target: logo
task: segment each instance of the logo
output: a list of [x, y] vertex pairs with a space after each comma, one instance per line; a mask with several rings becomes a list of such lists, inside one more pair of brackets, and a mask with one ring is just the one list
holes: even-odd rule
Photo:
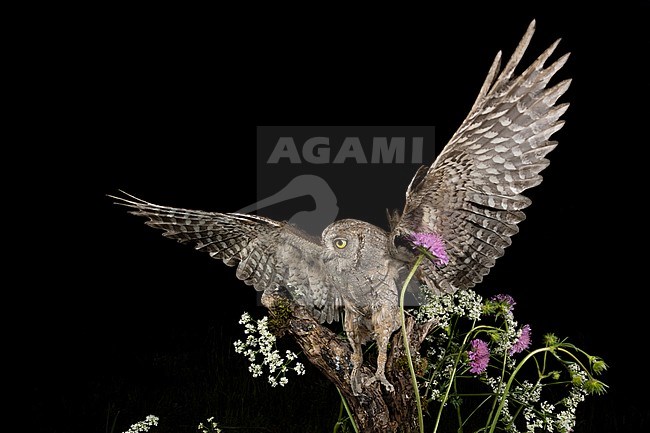
[[257, 201], [239, 212], [254, 212], [278, 220], [286, 220], [318, 238], [324, 228], [337, 219], [352, 218], [364, 220], [388, 230], [386, 209], [402, 209], [404, 202], [405, 192], [412, 177], [421, 165], [431, 165], [435, 155], [435, 126], [258, 126], [257, 131]]
[[[342, 143], [337, 148], [336, 156], [331, 159], [332, 153], [330, 143], [330, 137], [311, 137], [306, 139], [302, 146], [302, 152], [298, 151], [294, 137], [288, 136], [279, 138], [267, 162], [269, 164], [278, 164], [283, 157], [293, 164], [305, 163], [318, 164], [343, 164], [349, 160], [359, 164], [374, 163], [381, 163], [388, 164], [405, 162], [406, 148], [406, 137], [372, 137], [372, 151], [369, 159], [364, 150], [360, 137], [344, 137]], [[423, 136], [411, 137], [411, 163], [422, 163]]]

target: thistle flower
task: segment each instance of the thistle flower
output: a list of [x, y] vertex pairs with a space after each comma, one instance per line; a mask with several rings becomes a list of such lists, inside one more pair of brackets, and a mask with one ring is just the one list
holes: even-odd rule
[[448, 264], [449, 260], [443, 240], [440, 236], [435, 233], [414, 233], [411, 237], [411, 241], [415, 246], [420, 247], [433, 255], [432, 261], [439, 266]]
[[520, 334], [518, 338], [510, 349], [509, 354], [513, 355], [521, 352], [529, 347], [531, 343], [531, 329], [529, 325], [525, 325], [520, 329]]
[[470, 371], [470, 372], [476, 374], [480, 374], [484, 372], [487, 368], [489, 362], [490, 356], [490, 352], [487, 343], [479, 339], [475, 339], [471, 341], [472, 350], [468, 352]]
[[501, 304], [507, 307], [509, 311], [513, 311], [514, 307], [516, 304], [516, 302], [513, 297], [507, 294], [498, 294], [491, 297], [490, 300]]

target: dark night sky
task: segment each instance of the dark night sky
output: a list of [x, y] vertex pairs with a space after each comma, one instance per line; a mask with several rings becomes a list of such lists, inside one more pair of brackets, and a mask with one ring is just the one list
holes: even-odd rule
[[[554, 330], [610, 362], [611, 394], [594, 402], [594, 409], [617, 418], [621, 432], [639, 430], [627, 422], [648, 421], [647, 395], [641, 394], [639, 382], [649, 383], [636, 353], [645, 338], [644, 305], [636, 296], [644, 288], [636, 276], [643, 268], [628, 241], [644, 230], [632, 199], [637, 149], [648, 142], [637, 130], [635, 100], [641, 98], [643, 70], [638, 61], [648, 53], [648, 33], [635, 24], [642, 8], [635, 6], [585, 12], [585, 16], [549, 11], [508, 16], [490, 10], [470, 18], [419, 11], [381, 11], [378, 17], [341, 15], [329, 23], [267, 25], [260, 37], [244, 43], [245, 25], [236, 32], [213, 32], [213, 27], [143, 23], [135, 19], [99, 26], [106, 31], [91, 32], [93, 25], [71, 39], [79, 42], [70, 57], [82, 56], [67, 93], [74, 109], [51, 129], [63, 144], [51, 147], [44, 158], [46, 178], [31, 196], [58, 210], [46, 225], [48, 241], [27, 278], [40, 284], [29, 288], [24, 302], [30, 301], [31, 326], [23, 328], [18, 339], [26, 365], [35, 366], [27, 390], [38, 395], [35, 410], [54, 407], [62, 394], [82, 402], [89, 382], [128, 367], [128, 360], [145, 346], [168, 345], [175, 330], [200, 328], [215, 323], [227, 330], [234, 329], [239, 314], [255, 305], [255, 292], [236, 279], [231, 268], [164, 238], [112, 204], [104, 195], [123, 189], [156, 203], [196, 209], [234, 211], [255, 201], [255, 125], [300, 124], [435, 125], [439, 146], [449, 138], [468, 111], [497, 49], [509, 56], [533, 16], [537, 19], [537, 31], [523, 63], [529, 62], [558, 37], [564, 38], [557, 53], [572, 52], [571, 60], [558, 76], [575, 80], [562, 100], [571, 102], [566, 125], [556, 136], [561, 145], [549, 155], [552, 163], [544, 173], [544, 183], [529, 194], [534, 202], [512, 245], [478, 290], [488, 294], [504, 291], [518, 298], [519, 320], [542, 332]], [[76, 40], [90, 33], [92, 42]], [[60, 413], [80, 414], [74, 407]], [[379, 193], [377, 210], [383, 212]]]

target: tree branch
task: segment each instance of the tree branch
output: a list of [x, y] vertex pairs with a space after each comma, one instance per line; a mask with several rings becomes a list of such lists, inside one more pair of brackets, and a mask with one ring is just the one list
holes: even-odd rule
[[[389, 379], [395, 387], [395, 392], [391, 394], [383, 390], [378, 382], [364, 386], [363, 395], [354, 396], [350, 383], [351, 364], [350, 359], [352, 352], [350, 346], [345, 338], [334, 333], [331, 329], [318, 323], [307, 309], [276, 292], [262, 294], [262, 304], [270, 310], [271, 319], [282, 322], [280, 333], [288, 333], [296, 340], [311, 363], [319, 369], [341, 392], [351, 409], [358, 427], [363, 433], [404, 431], [415, 431], [417, 427], [417, 417], [413, 398], [414, 394], [405, 360], [404, 345], [399, 333], [394, 334], [386, 366]], [[412, 351], [415, 356], [419, 358], [419, 348], [432, 327], [433, 323], [418, 323], [409, 315], [406, 324]], [[361, 375], [364, 382], [373, 377], [375, 368], [367, 357], [361, 369]]]

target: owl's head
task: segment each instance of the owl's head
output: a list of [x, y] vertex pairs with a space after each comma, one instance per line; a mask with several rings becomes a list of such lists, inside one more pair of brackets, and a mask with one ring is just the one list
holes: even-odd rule
[[363, 234], [362, 221], [359, 221], [346, 219], [337, 221], [331, 224], [323, 231], [322, 238], [322, 242], [325, 250], [323, 258], [327, 266], [333, 267], [335, 271], [340, 272], [351, 271], [357, 267], [359, 256], [358, 251], [362, 245]]
[[359, 269], [359, 262], [367, 258], [366, 256], [373, 254], [376, 246], [385, 245], [381, 240], [381, 236], [385, 236], [380, 229], [368, 223], [362, 221], [350, 219], [336, 221], [323, 230], [322, 241], [325, 250], [323, 258], [326, 265], [332, 267], [332, 270], [339, 272], [353, 271]]

